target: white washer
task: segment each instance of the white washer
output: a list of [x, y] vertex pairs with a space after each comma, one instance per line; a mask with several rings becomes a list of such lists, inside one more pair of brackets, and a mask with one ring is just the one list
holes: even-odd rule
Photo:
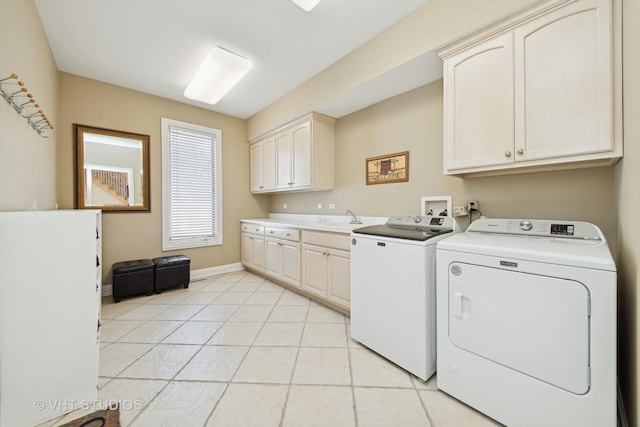
[[452, 217], [403, 215], [394, 215], [383, 225], [368, 226], [354, 230], [352, 234], [351, 261], [351, 337], [425, 381], [435, 372], [435, 250], [436, 242], [460, 230]]
[[606, 427], [616, 425], [616, 269], [604, 236], [596, 225], [581, 222], [532, 220], [482, 219], [473, 223], [467, 231], [441, 241], [437, 244], [437, 350], [438, 388], [508, 426]]

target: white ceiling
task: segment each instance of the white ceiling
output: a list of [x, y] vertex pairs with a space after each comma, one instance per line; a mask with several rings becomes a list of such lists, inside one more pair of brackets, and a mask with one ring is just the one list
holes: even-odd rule
[[[198, 106], [242, 118], [247, 118], [260, 111], [430, 0], [324, 0], [311, 12], [305, 12], [288, 0], [35, 0], [48, 39], [59, 70]], [[338, 117], [429, 82], [427, 67], [441, 72], [441, 64], [433, 55], [425, 55], [396, 70], [318, 107], [316, 111]], [[217, 45], [250, 59], [254, 65], [248, 75], [217, 104], [212, 106], [187, 99], [182, 93], [207, 54]]]

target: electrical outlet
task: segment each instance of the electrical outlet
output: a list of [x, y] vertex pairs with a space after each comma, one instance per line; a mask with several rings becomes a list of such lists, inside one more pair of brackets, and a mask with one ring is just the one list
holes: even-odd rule
[[330, 210], [334, 210], [336, 209], [336, 205], [332, 203], [330, 205], [329, 203], [329, 208]]
[[479, 210], [479, 203], [476, 201], [468, 201], [467, 204], [467, 208], [470, 212], [473, 208], [473, 210]]
[[464, 205], [466, 206], [457, 206], [453, 207], [453, 216], [465, 216], [469, 215], [469, 211], [468, 206]]
[[317, 205], [317, 209], [324, 209], [324, 204], [322, 203], [318, 203]]
[[282, 207], [283, 209], [287, 209], [288, 208], [288, 204], [287, 203], [283, 203]]

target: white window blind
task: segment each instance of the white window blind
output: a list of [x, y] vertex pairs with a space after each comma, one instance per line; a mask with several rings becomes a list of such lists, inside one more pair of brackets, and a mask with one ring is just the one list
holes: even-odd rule
[[221, 131], [167, 119], [163, 119], [163, 250], [222, 244], [220, 209], [221, 200], [220, 187], [220, 159]]

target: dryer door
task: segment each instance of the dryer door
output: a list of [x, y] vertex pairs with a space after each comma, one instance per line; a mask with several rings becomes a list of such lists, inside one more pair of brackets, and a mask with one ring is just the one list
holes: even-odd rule
[[585, 394], [589, 389], [589, 335], [590, 329], [588, 289], [580, 282], [558, 278], [456, 262], [449, 265], [449, 338], [455, 346], [540, 380], [577, 394]]

